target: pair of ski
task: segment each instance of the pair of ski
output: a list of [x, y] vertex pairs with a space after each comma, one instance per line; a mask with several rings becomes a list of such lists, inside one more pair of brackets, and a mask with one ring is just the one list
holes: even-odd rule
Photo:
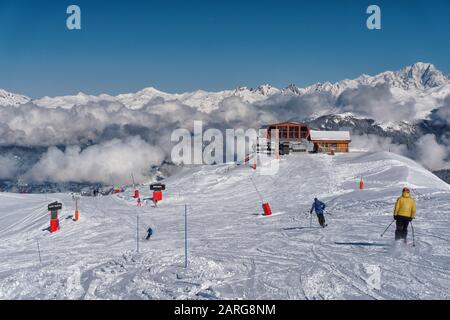
[[[413, 240], [413, 245], [411, 246], [415, 247], [416, 246], [415, 241], [415, 236], [414, 227], [411, 219], [411, 224]], [[388, 226], [380, 236], [383, 237], [384, 235], [395, 221], [395, 218]]]
[[[310, 228], [312, 228], [312, 212], [310, 212]], [[326, 224], [320, 226], [323, 228], [324, 228], [328, 226], [329, 225], [325, 223]], [[330, 213], [326, 212], [323, 213], [330, 215], [331, 217], [332, 215]], [[307, 212], [306, 215], [307, 217]]]

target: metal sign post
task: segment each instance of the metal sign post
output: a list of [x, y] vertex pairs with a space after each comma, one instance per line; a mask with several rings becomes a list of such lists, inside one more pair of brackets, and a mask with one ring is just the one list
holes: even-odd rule
[[40, 240], [36, 239], [38, 252], [39, 257], [39, 261], [41, 265], [42, 263], [40, 248], [39, 241]]
[[139, 252], [139, 215], [137, 215], [137, 222], [136, 237], [136, 248], [138, 254]]
[[185, 204], [185, 269], [187, 268], [188, 264], [188, 255], [187, 232], [187, 204]]

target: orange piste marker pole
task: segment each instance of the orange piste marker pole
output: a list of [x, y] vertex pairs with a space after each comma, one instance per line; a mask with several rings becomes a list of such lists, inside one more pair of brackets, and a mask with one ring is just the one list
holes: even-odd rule
[[361, 178], [359, 187], [361, 191], [362, 190], [364, 189], [364, 183], [362, 177]]
[[76, 204], [75, 217], [75, 221], [78, 221], [79, 217], [79, 215], [77, 203], [77, 198], [76, 200]]
[[257, 169], [257, 162], [255, 158], [253, 161], [253, 165], [252, 163], [251, 167], [254, 171], [255, 170]]

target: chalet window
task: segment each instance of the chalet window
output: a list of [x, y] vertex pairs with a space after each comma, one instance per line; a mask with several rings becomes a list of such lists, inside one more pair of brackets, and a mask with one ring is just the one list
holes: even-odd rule
[[305, 126], [301, 127], [301, 131], [300, 136], [302, 139], [306, 139], [308, 134], [308, 130], [307, 127], [303, 127]]
[[299, 136], [299, 132], [300, 128], [298, 127], [290, 127], [289, 130], [289, 138], [292, 139], [298, 139]]
[[279, 135], [282, 140], [284, 137], [284, 139], [288, 138], [287, 133], [287, 127], [281, 127], [277, 128], [279, 129]]

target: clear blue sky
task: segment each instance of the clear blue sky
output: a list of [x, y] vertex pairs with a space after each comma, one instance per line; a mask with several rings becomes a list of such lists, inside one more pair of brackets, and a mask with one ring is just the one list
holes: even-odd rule
[[[389, 69], [395, 70], [418, 61], [431, 62], [446, 73], [450, 73], [450, 0], [376, 0], [372, 1], [358, 0], [270, 1], [266, 0], [250, 1], [221, 0], [199, 1], [138, 1], [58, 0], [52, 1], [26, 0], [0, 1], [0, 88], [35, 97], [50, 95], [74, 94], [80, 91], [93, 94], [104, 93], [114, 94], [135, 91], [150, 86], [169, 92], [180, 92], [198, 89], [215, 90], [268, 83], [281, 87], [293, 83], [302, 86], [321, 81], [335, 81], [345, 78], [352, 78], [364, 73], [372, 74]], [[382, 10], [382, 31], [369, 31], [366, 27], [366, 7], [371, 4], [378, 4]], [[80, 5], [82, 12], [82, 31], [69, 31], [66, 27], [66, 7], [71, 4]]]

